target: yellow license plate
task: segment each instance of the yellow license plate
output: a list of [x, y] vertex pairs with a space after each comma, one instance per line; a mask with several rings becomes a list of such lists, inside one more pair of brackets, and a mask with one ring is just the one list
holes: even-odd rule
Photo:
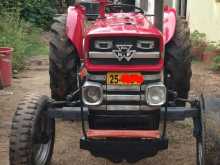
[[107, 84], [110, 85], [140, 85], [142, 84], [144, 80], [144, 76], [141, 73], [137, 72], [126, 73], [114, 72], [111, 72], [107, 73]]

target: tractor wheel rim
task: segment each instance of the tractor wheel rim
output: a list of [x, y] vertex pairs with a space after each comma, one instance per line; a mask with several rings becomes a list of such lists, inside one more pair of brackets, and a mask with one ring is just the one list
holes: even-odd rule
[[51, 129], [52, 124], [51, 120], [46, 119], [46, 122], [44, 121], [39, 124], [43, 125], [46, 124], [46, 130], [44, 130], [48, 133], [46, 134], [49, 134], [49, 138], [47, 142], [45, 143], [41, 142], [43, 143], [34, 144], [33, 149], [33, 153], [35, 165], [45, 165], [47, 162], [47, 160], [49, 156], [51, 151], [50, 152], [52, 145], [52, 127]]
[[203, 146], [201, 141], [199, 144], [198, 142], [198, 159], [199, 165], [203, 165]]
[[45, 165], [47, 161], [48, 156], [49, 156], [51, 144], [51, 140], [46, 144], [41, 144], [36, 147], [37, 149], [34, 160], [36, 165]]

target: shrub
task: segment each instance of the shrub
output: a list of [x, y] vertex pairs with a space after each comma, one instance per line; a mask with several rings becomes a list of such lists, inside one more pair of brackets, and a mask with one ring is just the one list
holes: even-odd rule
[[214, 61], [213, 68], [215, 70], [219, 71], [220, 69], [220, 53], [219, 55], [215, 57], [213, 61]]
[[53, 20], [54, 15], [58, 12], [59, 13], [64, 13], [69, 5], [75, 4], [75, 0], [6, 0], [8, 1], [4, 0], [0, 2], [0, 13], [6, 9], [9, 12], [14, 12], [15, 10], [19, 10], [20, 14], [21, 17], [30, 22], [47, 30], [50, 26]]
[[4, 12], [6, 13], [0, 15], [0, 23], [1, 21], [0, 28], [0, 46], [3, 47], [10, 47], [14, 48], [12, 64], [13, 64], [13, 69], [19, 70], [24, 68], [24, 62], [26, 57], [41, 54], [46, 54], [48, 49], [46, 45], [40, 42], [40, 36], [41, 30], [38, 28], [34, 27], [29, 23], [25, 22], [24, 20], [20, 18], [18, 13], [14, 13]]
[[53, 18], [56, 13], [55, 6], [50, 0], [24, 0], [23, 4], [22, 2], [21, 5], [21, 12], [20, 10], [21, 15], [25, 20], [30, 22], [41, 27], [48, 30], [52, 22]]
[[195, 30], [191, 35], [192, 46], [195, 48], [204, 48], [205, 45], [206, 47], [206, 34], [204, 33], [200, 33], [199, 31]]

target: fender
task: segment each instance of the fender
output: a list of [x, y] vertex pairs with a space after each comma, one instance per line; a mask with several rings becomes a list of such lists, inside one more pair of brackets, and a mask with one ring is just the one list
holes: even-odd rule
[[164, 24], [163, 31], [164, 43], [166, 44], [171, 40], [175, 33], [176, 25], [176, 10], [173, 8], [171, 8], [167, 6], [164, 9]]
[[80, 59], [84, 57], [83, 50], [83, 41], [85, 33], [85, 27], [84, 23], [85, 17], [85, 9], [81, 6], [78, 3], [77, 5], [69, 7], [68, 10], [66, 26], [66, 34], [67, 36], [75, 47], [78, 55], [80, 58]]

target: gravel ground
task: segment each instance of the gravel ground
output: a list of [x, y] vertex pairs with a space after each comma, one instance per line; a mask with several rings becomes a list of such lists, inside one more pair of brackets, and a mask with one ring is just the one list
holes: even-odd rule
[[[13, 86], [2, 91], [0, 91], [0, 159], [0, 165], [9, 165], [8, 156], [8, 142], [10, 131], [11, 120], [17, 104], [22, 97], [27, 93], [34, 92], [39, 92], [43, 94], [49, 94], [48, 60], [44, 58], [37, 58], [30, 61], [30, 64], [25, 71], [17, 75], [13, 81]], [[192, 123], [190, 119], [183, 122], [173, 122], [168, 124], [168, 135], [170, 142], [168, 150], [160, 152], [156, 157], [146, 159], [135, 163], [138, 165], [179, 165], [195, 165], [195, 141], [192, 135]], [[106, 160], [99, 158], [95, 158], [86, 151], [79, 150], [79, 139], [81, 134], [80, 123], [74, 122], [64, 122], [58, 121], [56, 129], [56, 140], [54, 153], [52, 163], [52, 165], [111, 165], [112, 163]], [[197, 95], [202, 91], [204, 91], [213, 94], [220, 94], [220, 74], [214, 73], [206, 69], [207, 65], [198, 63], [194, 63], [193, 66], [193, 77], [192, 84], [191, 97]], [[125, 162], [121, 164], [129, 164]]]

